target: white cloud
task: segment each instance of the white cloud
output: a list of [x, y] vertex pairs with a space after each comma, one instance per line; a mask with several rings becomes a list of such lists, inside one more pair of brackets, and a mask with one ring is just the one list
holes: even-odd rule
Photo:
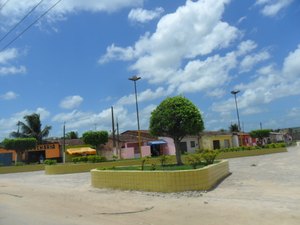
[[275, 16], [281, 11], [285, 8], [286, 8], [295, 0], [256, 0], [255, 6], [256, 5], [258, 5], [262, 7], [261, 12], [264, 16], [268, 16], [271, 17]]
[[250, 55], [245, 56], [245, 57], [240, 63], [240, 71], [241, 73], [245, 72], [249, 72], [255, 65], [270, 58], [271, 56], [268, 51], [261, 51], [261, 52]]
[[[56, 115], [52, 118], [52, 121], [61, 123], [66, 122], [66, 129], [75, 129], [83, 131], [91, 130], [95, 129], [96, 126], [97, 130], [111, 130], [112, 125], [111, 122], [111, 108], [107, 108], [98, 113], [92, 112], [84, 112], [75, 110], [71, 112], [67, 113], [60, 113]], [[133, 113], [129, 114], [127, 110], [123, 107], [114, 107], [114, 113], [115, 119], [118, 118], [120, 130], [125, 129], [129, 129], [127, 128], [135, 129], [135, 127], [132, 123], [132, 121], [136, 121], [136, 115]]]
[[9, 62], [7, 61], [9, 61], [16, 58], [19, 55], [17, 50], [14, 48], [10, 48], [12, 49], [8, 49], [0, 52], [0, 64], [5, 64]]
[[17, 49], [13, 48], [12, 48], [0, 52], [0, 76], [3, 76], [17, 74], [23, 74], [27, 71], [25, 66], [13, 66], [11, 62], [17, 59], [20, 55], [20, 54]]
[[141, 23], [145, 23], [154, 19], [159, 18], [164, 11], [164, 9], [160, 7], [159, 7], [154, 10], [147, 10], [140, 8], [136, 8], [131, 10], [128, 15], [128, 19], [131, 21], [133, 21]]
[[[293, 95], [299, 95], [300, 93], [300, 49], [300, 44], [298, 47], [287, 56], [284, 60], [283, 66], [281, 70], [276, 70], [274, 66], [270, 65], [262, 68], [258, 70], [256, 76], [247, 84], [240, 84], [235, 87], [236, 89], [241, 90], [241, 94], [238, 97], [238, 102], [239, 108], [244, 109], [251, 107], [257, 107], [262, 105], [267, 104], [277, 99]], [[212, 107], [213, 111], [222, 113], [234, 110], [234, 104], [232, 104], [232, 100], [229, 99], [222, 102], [214, 103]]]
[[[172, 89], [165, 90], [164, 88], [160, 87], [153, 91], [150, 89], [145, 89], [147, 90], [140, 92], [142, 93], [138, 93], [138, 102], [142, 102], [149, 101], [163, 97], [165, 97], [169, 95], [173, 92]], [[117, 102], [116, 105], [120, 106], [125, 105], [135, 104], [135, 94], [129, 94], [131, 95], [121, 97]]]
[[0, 99], [7, 100], [11, 100], [16, 99], [18, 95], [14, 92], [10, 91], [0, 96]]
[[61, 101], [60, 106], [62, 108], [67, 109], [71, 109], [79, 107], [83, 101], [83, 98], [81, 96], [75, 95], [74, 96], [70, 96], [66, 97]]
[[[113, 12], [119, 10], [123, 8], [132, 7], [137, 7], [142, 5], [143, 0], [100, 0], [102, 1], [90, 0], [83, 1], [77, 0], [68, 0], [66, 1], [62, 1], [57, 5], [53, 8], [47, 16], [47, 21], [53, 21], [64, 18], [70, 14], [86, 11], [93, 12]], [[10, 0], [1, 11], [0, 18], [0, 25], [5, 27], [10, 26], [18, 21], [40, 1], [38, 0]], [[37, 7], [35, 11], [36, 17], [43, 13], [53, 5], [57, 1], [43, 1], [42, 4]]]
[[18, 112], [12, 115], [11, 117], [7, 118], [1, 118], [0, 121], [0, 128], [1, 126], [0, 135], [0, 140], [6, 138], [8, 138], [10, 133], [17, 130], [17, 125], [18, 121], [23, 121], [23, 117], [30, 114], [35, 113], [39, 114], [42, 122], [43, 124], [43, 120], [44, 120], [50, 116], [50, 112], [45, 109], [45, 108], [40, 107], [35, 110], [29, 110], [27, 109], [20, 112]]
[[[101, 57], [99, 62], [107, 62], [114, 59], [119, 60], [135, 60], [130, 69], [135, 70], [141, 76], [146, 79], [151, 83], [163, 83], [169, 85], [170, 88], [179, 92], [191, 92], [211, 88], [215, 88], [220, 85], [229, 80], [227, 72], [232, 68], [235, 63], [235, 59], [233, 55], [227, 54], [223, 57], [218, 55], [212, 56], [205, 60], [198, 60], [199, 57], [214, 53], [217, 50], [226, 48], [241, 35], [238, 29], [221, 20], [225, 5], [230, 1], [222, 0], [212, 1], [206, 0], [193, 2], [188, 0], [185, 5], [181, 6], [173, 13], [163, 16], [158, 23], [156, 30], [153, 34], [147, 33], [143, 36], [132, 46], [122, 48], [113, 44], [107, 48], [106, 54]], [[225, 59], [225, 62], [220, 61]], [[204, 70], [209, 69], [209, 71]]]
[[7, 67], [2, 67], [0, 64], [0, 76], [12, 75], [17, 74], [22, 74], [26, 73], [27, 70], [26, 67], [22, 66], [18, 67], [13, 66]]

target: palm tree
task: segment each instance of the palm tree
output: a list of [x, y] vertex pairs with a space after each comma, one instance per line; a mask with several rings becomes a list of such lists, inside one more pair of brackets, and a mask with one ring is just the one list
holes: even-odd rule
[[239, 128], [237, 124], [231, 124], [229, 128], [230, 132], [235, 133], [239, 132]]
[[[51, 129], [51, 126], [45, 126], [45, 128], [43, 129], [41, 129], [42, 125], [40, 119], [40, 115], [35, 113], [32, 113], [34, 114], [24, 116], [25, 123], [20, 121], [17, 123], [18, 129], [18, 131], [17, 132], [13, 132], [9, 135], [15, 138], [22, 137], [31, 137], [36, 138], [36, 139], [38, 143], [42, 143], [43, 138], [47, 137], [48, 136]], [[21, 133], [19, 130], [20, 127]]]

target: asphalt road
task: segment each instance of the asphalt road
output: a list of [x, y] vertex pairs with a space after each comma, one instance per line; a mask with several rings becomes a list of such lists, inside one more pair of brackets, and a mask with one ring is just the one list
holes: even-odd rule
[[167, 194], [101, 189], [95, 189], [90, 186], [90, 173], [59, 175], [46, 175], [42, 172], [21, 173], [0, 175], [0, 225], [7, 225], [52, 225], [100, 224], [107, 225], [120, 224], [124, 225], [141, 224], [204, 224], [208, 225], [219, 224], [242, 225], [240, 224], [271, 225], [300, 225], [300, 147], [289, 147], [287, 153], [280, 153], [269, 155], [231, 159], [229, 160], [231, 175], [221, 182], [214, 190], [207, 192], [188, 192]]

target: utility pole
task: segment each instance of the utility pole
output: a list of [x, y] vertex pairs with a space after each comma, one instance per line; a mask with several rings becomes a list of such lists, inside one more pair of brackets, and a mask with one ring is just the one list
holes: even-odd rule
[[116, 147], [115, 132], [114, 116], [114, 113], [113, 106], [111, 106], [112, 121], [112, 131], [113, 145], [113, 149], [117, 148]]
[[238, 124], [239, 131], [241, 131], [241, 127], [240, 122], [239, 114], [237, 102], [236, 94], [240, 92], [239, 90], [235, 90], [230, 92], [232, 93], [230, 94], [233, 94], [235, 99], [236, 110], [237, 114]]
[[117, 119], [117, 125], [116, 123], [117, 129], [117, 147], [119, 155], [120, 160], [122, 156], [121, 153], [121, 149], [119, 143], [119, 130], [118, 117]]
[[65, 163], [65, 144], [66, 146], [65, 141], [65, 123], [64, 121], [63, 130], [63, 163]]
[[128, 79], [134, 82], [135, 97], [136, 103], [136, 111], [137, 117], [138, 133], [138, 144], [140, 156], [140, 158], [142, 158], [141, 141], [140, 127], [139, 116], [138, 102], [137, 95], [136, 81], [140, 80], [142, 78], [140, 77], [134, 76]]

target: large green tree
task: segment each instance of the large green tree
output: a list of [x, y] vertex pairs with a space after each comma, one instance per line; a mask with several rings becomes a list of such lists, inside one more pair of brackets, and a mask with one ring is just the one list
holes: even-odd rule
[[17, 154], [17, 158], [16, 162], [18, 161], [22, 161], [22, 155], [26, 150], [35, 149], [37, 142], [38, 141], [34, 138], [16, 138], [14, 139], [4, 139], [2, 143], [5, 149], [14, 150], [15, 150]]
[[176, 156], [177, 164], [180, 165], [182, 164], [181, 156], [180, 143], [182, 139], [187, 135], [194, 135], [199, 134], [199, 132], [203, 131], [204, 127], [203, 119], [199, 110], [191, 101], [186, 98], [182, 96], [177, 96], [173, 97], [170, 97], [161, 102], [159, 106], [151, 113], [150, 124], [150, 131], [152, 135], [159, 136], [168, 136], [173, 138], [176, 150]]
[[36, 139], [38, 143], [42, 143], [43, 139], [44, 138], [48, 136], [51, 129], [51, 126], [45, 126], [42, 130], [42, 126], [39, 114], [33, 113], [34, 114], [24, 116], [25, 123], [20, 121], [17, 124], [20, 130], [18, 130], [17, 132], [13, 132], [9, 135], [12, 137], [19, 138], [27, 138], [31, 137]]
[[106, 131], [88, 131], [84, 133], [83, 132], [82, 138], [85, 144], [89, 144], [95, 147], [97, 151], [98, 154], [100, 154], [100, 145], [108, 142], [108, 132]]

